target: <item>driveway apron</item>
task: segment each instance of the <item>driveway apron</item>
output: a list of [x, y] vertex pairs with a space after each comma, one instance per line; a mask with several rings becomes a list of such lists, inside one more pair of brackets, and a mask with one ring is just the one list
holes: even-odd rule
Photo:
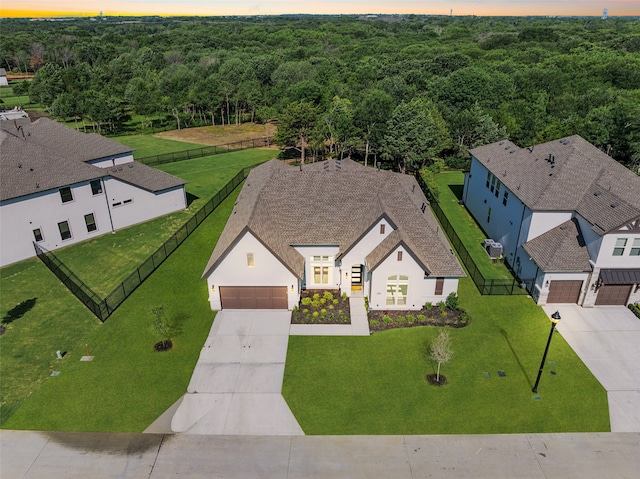
[[583, 308], [576, 305], [545, 305], [545, 310], [549, 315], [558, 309], [562, 318], [557, 328], [568, 343], [607, 391], [612, 432], [640, 432], [640, 320], [628, 308], [621, 306], [600, 306], [592, 308]]
[[218, 313], [208, 337], [203, 347], [188, 388], [171, 421], [171, 429], [176, 432], [199, 434], [249, 435], [300, 435], [304, 434], [281, 394], [290, 327], [291, 311], [253, 310], [225, 310]]

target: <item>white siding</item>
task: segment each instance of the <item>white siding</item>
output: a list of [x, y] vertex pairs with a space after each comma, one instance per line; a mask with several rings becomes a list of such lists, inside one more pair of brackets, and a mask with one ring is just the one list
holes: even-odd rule
[[571, 219], [573, 215], [571, 211], [548, 212], [550, 211], [536, 211], [531, 216], [531, 221], [526, 239], [523, 238], [522, 243], [524, 243], [531, 240]]
[[[443, 295], [435, 295], [436, 277], [425, 278], [424, 271], [404, 247], [399, 246], [371, 273], [369, 299], [369, 306], [373, 309], [388, 309], [415, 310], [419, 309], [428, 301], [434, 304], [446, 300], [447, 295], [457, 290], [458, 278], [445, 278]], [[386, 304], [387, 279], [394, 275], [403, 275], [408, 276], [407, 300], [406, 305], [395, 306]], [[397, 260], [397, 252], [402, 250], [402, 261]]]
[[[297, 278], [250, 233], [246, 232], [237, 242], [207, 278], [210, 305], [213, 310], [221, 310], [221, 304], [219, 290], [220, 286], [286, 286], [288, 294], [288, 309], [292, 309], [299, 301], [299, 283]], [[247, 253], [253, 253], [254, 267], [247, 266]]]
[[105, 191], [109, 200], [114, 228], [116, 230], [186, 208], [186, 201], [183, 187], [180, 186], [157, 193], [147, 191], [110, 177], [105, 180]]
[[[630, 251], [635, 238], [640, 238], [640, 234], [634, 234], [626, 232], [613, 232], [602, 237], [599, 253], [597, 257], [596, 266], [600, 268], [633, 269], [640, 269], [640, 256], [630, 256]], [[626, 246], [622, 256], [614, 256], [613, 252], [618, 238], [623, 238], [627, 240]]]
[[[71, 185], [73, 200], [63, 204], [58, 189], [43, 192], [2, 202], [0, 211], [2, 227], [1, 232], [0, 265], [3, 266], [35, 256], [33, 229], [40, 228], [44, 240], [38, 243], [47, 250], [52, 250], [79, 242], [112, 231], [106, 199], [104, 193], [93, 196], [89, 181]], [[72, 237], [63, 241], [59, 233], [58, 222], [68, 221]], [[98, 230], [88, 233], [84, 216], [91, 213], [92, 213]]]
[[590, 259], [594, 264], [596, 263], [602, 242], [602, 237], [597, 234], [596, 232], [591, 229], [591, 224], [579, 215], [574, 216], [578, 221], [583, 237], [585, 241]]
[[135, 161], [134, 160], [133, 153], [125, 153], [127, 154], [116, 155], [89, 161], [85, 162], [97, 167], [104, 168], [108, 168], [119, 165]]

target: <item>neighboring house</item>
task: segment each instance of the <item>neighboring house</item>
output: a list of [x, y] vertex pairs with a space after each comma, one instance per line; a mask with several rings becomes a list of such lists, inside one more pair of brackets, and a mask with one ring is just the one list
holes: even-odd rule
[[29, 116], [21, 107], [17, 106], [10, 110], [0, 110], [0, 121], [12, 120], [16, 120], [25, 118], [29, 118]]
[[414, 177], [365, 167], [350, 160], [331, 160], [292, 168], [277, 160], [272, 160], [251, 171], [203, 274], [207, 280], [211, 309], [291, 309], [298, 304], [301, 289], [338, 289], [349, 296], [355, 294], [368, 296], [371, 309], [419, 309], [428, 301], [435, 303], [445, 300], [449, 293], [457, 291], [458, 279], [464, 272], [429, 208], [427, 202]]
[[505, 260], [528, 286], [537, 304], [560, 303], [577, 303], [583, 306], [625, 304], [640, 300], [640, 178], [578, 135], [527, 148], [519, 148], [507, 140], [469, 150], [472, 155], [470, 171], [466, 176], [463, 195], [465, 205], [489, 237], [503, 245]]
[[185, 181], [134, 161], [131, 148], [96, 134], [81, 133], [46, 118], [41, 118], [33, 122], [28, 119], [13, 121], [0, 121], [0, 163], [1, 167], [0, 216], [0, 267], [35, 256], [34, 242], [49, 250], [53, 250], [179, 210], [186, 208]]
[[4, 68], [0, 68], [0, 87], [7, 86], [8, 86], [8, 82], [6, 74], [6, 70]]

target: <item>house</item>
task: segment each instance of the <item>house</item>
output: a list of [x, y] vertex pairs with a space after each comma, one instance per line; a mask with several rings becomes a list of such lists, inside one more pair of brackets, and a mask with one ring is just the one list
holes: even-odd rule
[[0, 68], [0, 87], [7, 86], [8, 86], [8, 81], [6, 71], [4, 68]]
[[367, 296], [372, 309], [419, 309], [428, 301], [435, 303], [446, 299], [449, 293], [457, 291], [458, 280], [464, 272], [429, 208], [427, 200], [412, 176], [364, 167], [351, 160], [331, 160], [293, 168], [273, 159], [251, 171], [239, 196], [234, 209], [202, 275], [207, 279], [211, 309], [291, 309], [297, 305], [303, 289], [336, 289], [347, 295]]
[[579, 136], [576, 135], [523, 149], [506, 140], [469, 150], [472, 156], [470, 170], [466, 175], [462, 201], [491, 240], [501, 243], [504, 250], [504, 259], [527, 285], [532, 296], [539, 304], [560, 303], [576, 303], [586, 307], [597, 305], [620, 305], [640, 300], [640, 177]]
[[2, 174], [0, 178], [0, 267], [35, 256], [34, 242], [49, 251], [101, 235], [163, 215], [186, 208], [185, 181], [134, 161], [131, 148], [96, 134], [81, 133], [46, 118], [40, 118], [32, 123], [28, 118], [12, 121], [0, 121], [0, 163]]

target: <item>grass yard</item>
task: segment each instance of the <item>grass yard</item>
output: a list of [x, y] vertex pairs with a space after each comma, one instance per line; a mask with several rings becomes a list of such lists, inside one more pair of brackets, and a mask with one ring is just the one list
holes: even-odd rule
[[271, 150], [253, 149], [163, 165], [158, 168], [187, 180], [186, 189], [192, 201], [187, 211], [181, 211], [138, 225], [123, 229], [113, 234], [109, 234], [55, 251], [56, 255], [84, 282], [100, 295], [104, 297], [126, 278], [129, 274], [183, 224], [223, 186], [243, 168], [268, 160], [273, 156]]
[[[200, 280], [200, 275], [232, 209], [239, 187], [128, 300], [103, 324], [99, 324], [65, 288], [53, 281], [53, 293], [66, 301], [58, 305], [42, 302], [42, 306], [66, 314], [54, 313], [46, 328], [42, 327], [41, 310], [34, 308], [12, 324], [12, 329], [0, 338], [2, 353], [3, 400], [15, 383], [24, 383], [22, 398], [15, 398], [13, 407], [21, 405], [1, 427], [10, 429], [141, 432], [180, 397], [184, 394], [214, 316], [207, 302], [206, 283]], [[168, 317], [177, 318], [181, 331], [173, 338], [174, 348], [168, 352], [156, 353], [152, 347], [158, 339], [151, 330], [151, 307], [164, 305]], [[43, 278], [54, 278], [48, 271], [33, 271], [39, 280], [22, 284], [23, 294], [11, 300], [10, 305], [22, 299], [42, 295]], [[47, 363], [34, 372], [30, 370], [28, 354], [41, 349]], [[80, 362], [80, 357], [85, 354], [85, 343], [89, 345], [94, 362]], [[55, 360], [55, 349], [66, 347], [68, 353], [63, 360]], [[48, 337], [53, 333], [68, 339], [66, 344], [56, 343]], [[3, 269], [3, 313], [5, 309], [5, 273]], [[53, 368], [61, 372], [58, 377], [47, 377]], [[5, 357], [13, 347], [19, 357]], [[16, 328], [25, 328], [30, 334], [26, 337]], [[72, 329], [71, 324], [84, 323]], [[25, 348], [26, 343], [34, 346]]]
[[150, 135], [136, 135], [113, 137], [112, 139], [121, 143], [134, 149], [134, 158], [138, 158], [198, 148], [202, 147], [202, 144], [192, 143], [161, 138], [156, 135]]
[[[540, 400], [536, 400], [531, 392], [548, 335], [550, 323], [544, 312], [529, 299], [522, 296], [480, 296], [470, 278], [460, 281], [461, 306], [470, 312], [473, 318], [469, 327], [450, 330], [454, 358], [440, 369], [450, 382], [442, 387], [430, 386], [424, 376], [436, 371], [426, 351], [440, 329], [428, 326], [378, 332], [369, 337], [290, 337], [283, 388], [285, 398], [306, 434], [456, 434], [609, 431], [609, 418], [606, 392], [559, 334], [554, 335], [547, 360], [556, 364], [547, 364], [538, 389]], [[503, 370], [507, 377], [498, 377], [497, 370]]]
[[31, 104], [28, 95], [18, 95], [14, 93], [13, 86], [19, 83], [28, 80], [10, 80], [10, 86], [0, 88], [0, 99], [2, 99], [2, 103], [0, 105], [0, 109], [7, 110], [14, 108], [15, 106], [19, 106], [26, 110], [27, 109], [41, 109], [40, 104]]
[[495, 262], [488, 256], [483, 247], [483, 241], [487, 237], [474, 219], [469, 213], [466, 208], [458, 203], [462, 196], [464, 181], [464, 174], [458, 170], [439, 173], [435, 177], [439, 190], [439, 204], [472, 257], [483, 276], [487, 279], [513, 279], [512, 275], [502, 262]]

